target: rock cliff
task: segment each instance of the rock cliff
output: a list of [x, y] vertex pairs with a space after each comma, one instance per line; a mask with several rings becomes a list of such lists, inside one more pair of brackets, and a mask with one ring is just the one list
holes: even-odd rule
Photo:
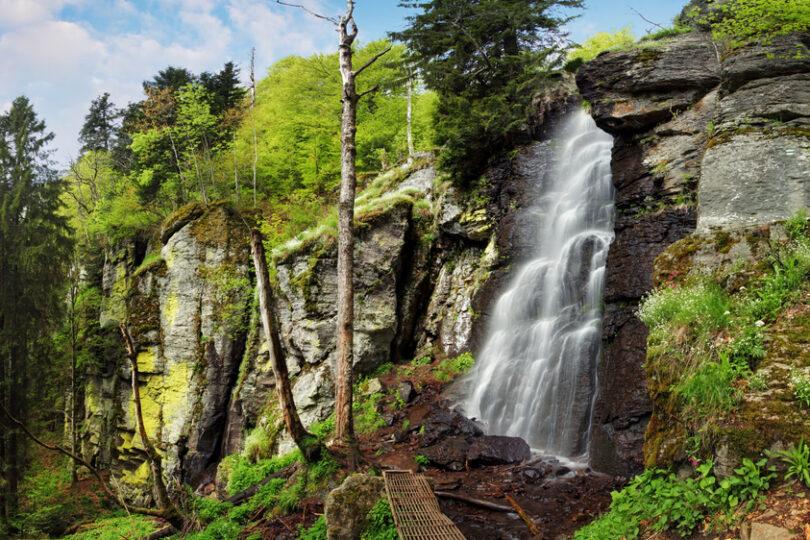
[[782, 36], [769, 45], [726, 50], [706, 33], [694, 31], [667, 39], [644, 41], [631, 49], [605, 53], [581, 67], [576, 78], [581, 94], [588, 101], [597, 124], [615, 136], [612, 163], [617, 205], [616, 237], [608, 259], [603, 335], [604, 347], [599, 379], [600, 389], [594, 415], [592, 458], [595, 468], [618, 473], [641, 469], [644, 430], [653, 410], [643, 369], [646, 356], [646, 327], [634, 316], [640, 299], [653, 288], [653, 262], [670, 244], [697, 231], [707, 233], [785, 220], [800, 208], [810, 206], [810, 113], [808, 36]]

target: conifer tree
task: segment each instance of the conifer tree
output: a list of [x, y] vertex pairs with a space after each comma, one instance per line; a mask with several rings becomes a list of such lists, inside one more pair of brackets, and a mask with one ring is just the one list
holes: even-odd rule
[[[0, 284], [0, 401], [15, 417], [25, 420], [42, 385], [34, 385], [49, 357], [42, 352], [48, 344], [64, 302], [62, 285], [66, 276], [71, 247], [69, 231], [65, 218], [58, 213], [63, 185], [49, 165], [46, 147], [53, 137], [38, 118], [27, 98], [18, 96], [7, 114], [0, 115]], [[22, 434], [3, 417], [0, 421], [0, 460], [3, 464], [0, 514], [6, 519], [17, 509], [17, 489], [23, 470]]]
[[410, 26], [402, 32], [392, 33], [393, 38], [404, 42], [411, 52], [413, 65], [419, 72], [427, 87], [438, 92], [439, 102], [436, 114], [436, 144], [445, 146], [439, 164], [463, 180], [474, 177], [485, 164], [485, 160], [524, 132], [531, 100], [549, 73], [561, 63], [564, 40], [560, 29], [571, 17], [553, 10], [563, 8], [580, 8], [583, 0], [434, 0], [402, 2], [403, 7], [424, 9], [423, 13], [408, 18]]

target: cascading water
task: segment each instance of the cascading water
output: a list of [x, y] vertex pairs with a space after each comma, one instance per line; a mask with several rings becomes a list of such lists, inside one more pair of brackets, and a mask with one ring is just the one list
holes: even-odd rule
[[597, 128], [591, 117], [582, 110], [567, 118], [558, 141], [558, 166], [531, 209], [536, 229], [536, 257], [519, 268], [509, 290], [498, 299], [471, 381], [472, 392], [464, 405], [467, 412], [485, 423], [489, 433], [522, 437], [536, 450], [576, 460], [586, 459], [590, 440], [590, 422], [596, 387], [596, 367], [599, 355], [605, 266], [609, 244], [613, 241], [614, 196], [610, 170], [612, 137]]

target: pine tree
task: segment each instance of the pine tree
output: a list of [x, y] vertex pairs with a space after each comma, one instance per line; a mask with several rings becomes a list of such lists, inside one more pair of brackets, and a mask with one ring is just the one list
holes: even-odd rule
[[392, 34], [393, 38], [404, 42], [411, 51], [411, 62], [419, 72], [427, 87], [436, 91], [440, 98], [436, 114], [436, 144], [445, 146], [439, 164], [464, 181], [477, 175], [488, 158], [524, 132], [531, 100], [548, 75], [563, 59], [561, 26], [572, 17], [555, 16], [554, 8], [580, 8], [583, 0], [433, 0], [401, 3], [403, 7], [424, 9], [423, 13], [408, 18], [410, 25], [406, 30]]
[[107, 151], [111, 150], [118, 135], [118, 119], [122, 116], [120, 112], [109, 99], [110, 93], [105, 93], [93, 100], [80, 133], [79, 140], [81, 144], [81, 153], [92, 151]]
[[[47, 147], [54, 134], [46, 132], [44, 122], [38, 119], [27, 98], [18, 97], [7, 114], [0, 116], [0, 281], [3, 285], [0, 289], [0, 401], [15, 417], [25, 420], [43, 383], [37, 380], [50, 356], [44, 354], [64, 303], [62, 286], [66, 276], [71, 247], [69, 230], [65, 218], [58, 213], [63, 185], [49, 165]], [[0, 421], [0, 460], [3, 464], [2, 515], [7, 518], [17, 507], [17, 487], [23, 471], [22, 435], [3, 417]]]

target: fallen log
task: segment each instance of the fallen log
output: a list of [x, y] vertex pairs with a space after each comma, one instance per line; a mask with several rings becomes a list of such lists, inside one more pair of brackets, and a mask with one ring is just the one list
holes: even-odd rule
[[539, 537], [541, 534], [536, 525], [517, 503], [515, 500], [508, 495], [505, 495], [505, 497], [509, 502], [518, 514], [523, 520], [526, 524], [530, 530], [534, 537]]
[[288, 478], [301, 468], [302, 466], [299, 462], [295, 462], [266, 477], [257, 483], [234, 495], [225, 500], [224, 502], [230, 503], [236, 506], [241, 504], [251, 497], [264, 485], [277, 478]]
[[437, 497], [456, 500], [481, 507], [492, 511], [509, 512], [515, 512], [515, 510], [510, 506], [501, 505], [487, 501], [473, 498], [458, 494], [440, 491], [434, 491], [434, 495]]

